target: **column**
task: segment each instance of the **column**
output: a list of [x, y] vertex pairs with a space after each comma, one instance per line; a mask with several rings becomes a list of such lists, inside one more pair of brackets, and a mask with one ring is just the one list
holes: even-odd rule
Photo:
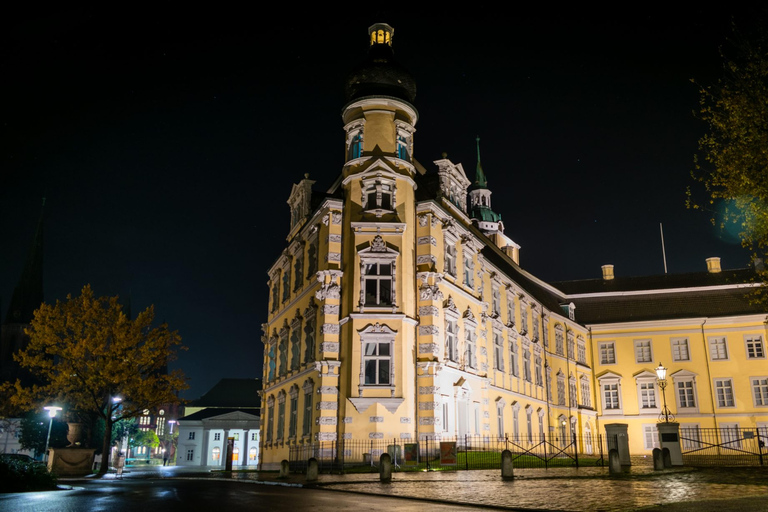
[[243, 431], [244, 435], [244, 439], [242, 444], [244, 455], [242, 458], [241, 466], [247, 466], [249, 461], [249, 453], [250, 429], [244, 429]]
[[[201, 462], [201, 466], [208, 466], [208, 453], [209, 439], [210, 433], [208, 429], [204, 427], [202, 435], [202, 447]], [[178, 459], [178, 453], [177, 456]]]
[[229, 429], [225, 429], [223, 434], [222, 439], [221, 455], [219, 463], [224, 468], [227, 455], [227, 444], [230, 431]]

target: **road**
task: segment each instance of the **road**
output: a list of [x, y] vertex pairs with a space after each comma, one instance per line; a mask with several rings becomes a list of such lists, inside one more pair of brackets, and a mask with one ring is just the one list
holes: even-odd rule
[[346, 512], [380, 511], [391, 509], [406, 512], [423, 512], [426, 506], [431, 511], [443, 512], [478, 511], [476, 507], [430, 503], [408, 499], [355, 494], [317, 489], [308, 489], [206, 479], [196, 480], [110, 480], [78, 483], [73, 490], [8, 494], [0, 495], [0, 511], [28, 512], [188, 512], [200, 510], [209, 512], [266, 510], [270, 512], [323, 511]]

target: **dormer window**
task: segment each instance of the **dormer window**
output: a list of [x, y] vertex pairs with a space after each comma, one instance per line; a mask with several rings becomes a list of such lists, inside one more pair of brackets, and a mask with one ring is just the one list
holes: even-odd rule
[[394, 181], [381, 178], [374, 178], [376, 179], [363, 180], [363, 210], [370, 213], [375, 213], [377, 217], [385, 213], [390, 213], [394, 211], [395, 197], [395, 185]]

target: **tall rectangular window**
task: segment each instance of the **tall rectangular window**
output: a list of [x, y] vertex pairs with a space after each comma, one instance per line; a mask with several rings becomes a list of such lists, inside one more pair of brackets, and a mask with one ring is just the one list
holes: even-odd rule
[[559, 355], [565, 355], [564, 348], [564, 336], [561, 330], [557, 330], [556, 326], [555, 338], [556, 336], [555, 352]]
[[604, 409], [609, 410], [615, 410], [620, 408], [619, 397], [619, 390], [618, 383], [606, 383], [602, 385], [603, 390], [604, 404]]
[[310, 388], [304, 390], [304, 400], [303, 423], [303, 427], [302, 436], [309, 436], [311, 432], [312, 420], [312, 389]]
[[543, 384], [542, 371], [542, 359], [540, 356], [536, 356], [534, 360], [535, 385], [540, 386], [544, 385]]
[[635, 340], [634, 344], [635, 348], [636, 363], [647, 363], [652, 362], [653, 358], [651, 348], [651, 340]]
[[455, 277], [456, 275], [456, 253], [457, 255], [456, 245], [447, 240], [446, 239], [445, 246], [444, 256], [445, 260], [445, 267], [444, 271], [448, 274]]
[[709, 337], [710, 354], [711, 360], [724, 360], [728, 359], [727, 342], [725, 337]]
[[457, 322], [454, 320], [446, 318], [445, 326], [446, 338], [446, 354], [449, 361], [455, 362], [459, 362], [457, 333]]
[[676, 384], [678, 399], [678, 404], [680, 408], [695, 408], [696, 404], [694, 392], [694, 384], [692, 380], [685, 380], [683, 381], [677, 381]]
[[569, 403], [572, 408], [576, 408], [578, 406], [578, 402], [577, 387], [575, 378], [571, 378], [569, 381]]
[[186, 455], [186, 460], [189, 461], [193, 461], [194, 459], [194, 449], [188, 449]]
[[615, 350], [615, 346], [614, 342], [607, 342], [598, 344], [600, 356], [600, 363], [604, 365], [616, 363]]
[[291, 287], [290, 282], [291, 284], [290, 266], [287, 265], [282, 271], [282, 300], [283, 302], [287, 301], [290, 297]]
[[565, 388], [565, 381], [563, 376], [558, 376], [557, 383], [557, 393], [558, 405], [566, 405]]
[[641, 402], [641, 409], [653, 409], [657, 408], [656, 397], [655, 385], [651, 382], [641, 382], [639, 383]]
[[497, 319], [500, 315], [500, 303], [501, 299], [499, 287], [495, 285], [492, 289], [492, 312]]
[[[273, 435], [274, 421], [274, 407], [273, 403], [268, 404], [267, 415], [267, 421], [266, 442], [271, 443], [274, 439]], [[271, 397], [271, 400], [274, 401], [274, 397]]]
[[530, 348], [525, 348], [523, 352], [523, 377], [525, 381], [531, 382], [532, 378], [531, 369], [531, 357]]
[[514, 299], [511, 294], [511, 291], [507, 290], [507, 313], [508, 317], [507, 322], [509, 326], [514, 326], [516, 321], [515, 312], [515, 308]]
[[644, 437], [644, 449], [651, 450], [660, 446], [659, 441], [658, 430], [656, 425], [643, 425]]
[[589, 380], [583, 376], [580, 381], [582, 404], [587, 407], [591, 407], [591, 396]]
[[390, 342], [366, 342], [364, 345], [364, 359], [365, 385], [391, 385], [391, 346]]
[[687, 338], [673, 338], [671, 341], [672, 352], [672, 356], [674, 361], [689, 361], [690, 359], [688, 340]]
[[586, 364], [586, 346], [584, 338], [579, 337], [577, 344], [577, 360], [579, 363]]
[[571, 359], [575, 359], [575, 343], [574, 336], [572, 331], [567, 331], [567, 357]]
[[476, 351], [476, 337], [474, 328], [465, 326], [465, 364], [470, 368], [477, 368]]
[[734, 407], [734, 400], [732, 383], [732, 379], [715, 379], [715, 389], [718, 407]]
[[365, 299], [364, 304], [367, 306], [388, 305], [392, 305], [392, 281], [393, 275], [391, 263], [377, 263], [367, 263], [363, 265], [365, 294]]
[[512, 376], [517, 377], [519, 376], [518, 348], [516, 339], [510, 339], [510, 372]]
[[747, 357], [751, 359], [760, 358], [765, 358], [765, 352], [762, 337], [758, 335], [749, 335], [745, 337], [747, 352]]
[[294, 291], [297, 291], [301, 289], [303, 284], [303, 252], [301, 251], [295, 256], [294, 263]]
[[528, 309], [525, 304], [521, 303], [520, 323], [519, 330], [520, 334], [526, 334], [528, 331]]
[[757, 377], [751, 379], [752, 388], [755, 406], [768, 406], [768, 377]]
[[285, 402], [283, 397], [283, 400], [278, 402], [278, 407], [277, 430], [277, 440], [281, 440], [284, 439], [285, 414]]
[[501, 332], [494, 331], [493, 335], [494, 347], [494, 368], [500, 371], [504, 371], [504, 363], [503, 338]]
[[504, 401], [497, 402], [496, 410], [497, 408], [497, 434], [498, 438], [503, 438], [505, 433], [504, 422]]
[[290, 409], [289, 432], [289, 438], [295, 439], [297, 434], [298, 407], [298, 395], [290, 397]]
[[463, 257], [464, 277], [464, 284], [472, 289], [474, 286], [474, 271], [473, 256], [469, 249], [465, 246], [463, 250], [464, 258]]

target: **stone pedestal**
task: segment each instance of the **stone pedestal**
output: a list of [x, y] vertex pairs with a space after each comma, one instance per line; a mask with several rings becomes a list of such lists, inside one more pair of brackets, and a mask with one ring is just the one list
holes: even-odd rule
[[682, 466], [683, 464], [680, 438], [679, 433], [679, 423], [673, 422], [669, 422], [667, 423], [659, 423], [657, 426], [661, 448], [663, 453], [668, 449], [669, 457], [669, 461], [672, 466]]
[[48, 469], [59, 476], [84, 476], [93, 473], [93, 466], [95, 449], [91, 448], [50, 448], [50, 453], [48, 463]]
[[614, 423], [611, 424], [606, 424], [605, 427], [608, 449], [616, 449], [619, 457], [619, 461], [622, 466], [631, 466], [628, 436], [627, 432], [628, 428], [628, 424]]

